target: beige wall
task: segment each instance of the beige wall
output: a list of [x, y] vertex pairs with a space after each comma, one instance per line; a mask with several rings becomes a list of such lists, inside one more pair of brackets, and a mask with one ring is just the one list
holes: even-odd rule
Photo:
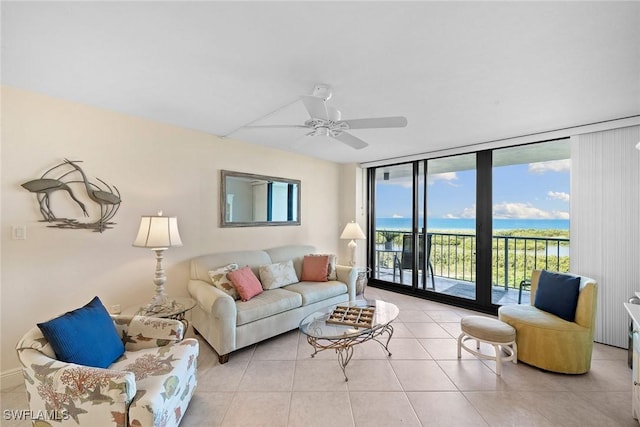
[[[2, 91], [2, 199], [1, 293], [2, 347], [0, 371], [6, 377], [18, 367], [14, 349], [18, 338], [35, 324], [86, 303], [95, 295], [99, 295], [107, 307], [118, 303], [124, 307], [145, 302], [153, 293], [154, 252], [131, 246], [141, 217], [163, 209], [165, 215], [177, 216], [184, 246], [166, 251], [164, 265], [168, 276], [167, 291], [174, 295], [187, 295], [188, 258], [210, 252], [271, 247], [286, 244], [314, 244], [319, 250], [339, 253], [344, 243], [338, 239], [347, 219], [342, 218], [340, 203], [353, 190], [340, 185], [341, 165], [162, 124], [3, 86]], [[99, 177], [121, 190], [122, 203], [114, 228], [101, 233], [50, 228], [41, 219], [35, 196], [21, 187], [21, 183], [40, 177], [47, 169], [61, 162], [65, 158], [79, 160], [89, 178]], [[302, 206], [301, 226], [220, 229], [218, 225], [219, 169], [226, 169], [302, 180]], [[57, 216], [67, 216], [84, 221], [79, 209], [64, 192], [52, 195], [52, 204]], [[11, 240], [11, 226], [27, 226], [27, 240]], [[80, 189], [77, 196], [85, 201], [93, 220], [99, 217], [94, 205]]]

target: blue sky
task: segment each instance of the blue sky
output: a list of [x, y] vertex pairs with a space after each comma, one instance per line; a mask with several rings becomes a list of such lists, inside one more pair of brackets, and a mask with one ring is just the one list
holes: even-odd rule
[[[494, 167], [493, 172], [494, 191], [493, 198], [493, 210], [495, 218], [542, 219], [569, 219], [570, 159], [562, 160]], [[475, 212], [476, 170], [452, 172], [429, 176], [428, 191], [428, 214], [434, 218], [474, 218]], [[376, 217], [411, 217], [411, 191], [409, 179], [401, 180], [377, 181]]]

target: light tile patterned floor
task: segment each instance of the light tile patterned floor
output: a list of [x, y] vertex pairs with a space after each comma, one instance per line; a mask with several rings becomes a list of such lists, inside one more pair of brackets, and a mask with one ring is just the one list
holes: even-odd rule
[[[470, 311], [368, 287], [367, 298], [379, 298], [395, 303], [401, 311], [390, 346], [393, 354], [389, 359], [379, 344], [371, 342], [356, 347], [354, 356], [347, 368], [349, 381], [345, 382], [334, 352], [321, 352], [312, 359], [310, 346], [297, 330], [232, 354], [227, 364], [219, 365], [216, 354], [205, 342], [201, 343], [198, 387], [181, 425], [185, 427], [218, 426], [312, 427], [329, 425], [375, 427], [382, 426], [638, 426], [631, 414], [631, 371], [627, 366], [627, 350], [595, 344], [591, 371], [585, 375], [569, 376], [544, 372], [521, 363], [504, 365], [502, 378], [495, 375], [495, 363], [478, 359], [464, 351], [462, 361], [456, 358], [456, 338], [459, 331], [459, 319]], [[27, 409], [23, 386], [2, 392], [2, 409]], [[1, 426], [26, 426], [30, 424], [2, 420]]]

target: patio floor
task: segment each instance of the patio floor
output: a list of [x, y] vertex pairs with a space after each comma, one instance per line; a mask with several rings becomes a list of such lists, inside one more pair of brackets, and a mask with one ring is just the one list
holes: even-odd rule
[[[471, 282], [446, 278], [435, 275], [435, 292], [471, 299], [475, 299], [475, 284]], [[504, 286], [492, 286], [492, 302], [497, 305], [518, 304], [519, 289], [509, 288], [505, 290]], [[380, 268], [379, 271], [374, 272], [374, 276], [378, 279], [400, 284], [400, 278], [396, 272], [395, 278], [391, 269]], [[521, 300], [523, 304], [529, 304], [530, 292], [523, 289]], [[411, 276], [408, 274], [404, 276], [404, 285], [411, 286]], [[427, 290], [433, 290], [431, 287], [431, 278], [427, 276]], [[422, 281], [422, 274], [419, 274], [419, 281]]]

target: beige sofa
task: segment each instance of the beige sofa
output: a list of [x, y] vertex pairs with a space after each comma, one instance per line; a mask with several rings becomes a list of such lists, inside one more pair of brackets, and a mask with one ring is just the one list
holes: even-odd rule
[[298, 278], [301, 277], [303, 260], [305, 255], [316, 253], [316, 247], [305, 245], [291, 245], [262, 250], [241, 251], [218, 253], [200, 256], [191, 260], [188, 292], [198, 302], [191, 313], [194, 330], [202, 336], [213, 348], [219, 356], [220, 363], [228, 362], [229, 353], [296, 328], [304, 317], [320, 308], [356, 299], [355, 291], [358, 271], [350, 267], [337, 265], [336, 269], [337, 279], [325, 282], [301, 282], [274, 289], [267, 290], [247, 301], [235, 300], [229, 295], [212, 285], [208, 271], [233, 263], [251, 268], [259, 279], [259, 266], [292, 260]]

